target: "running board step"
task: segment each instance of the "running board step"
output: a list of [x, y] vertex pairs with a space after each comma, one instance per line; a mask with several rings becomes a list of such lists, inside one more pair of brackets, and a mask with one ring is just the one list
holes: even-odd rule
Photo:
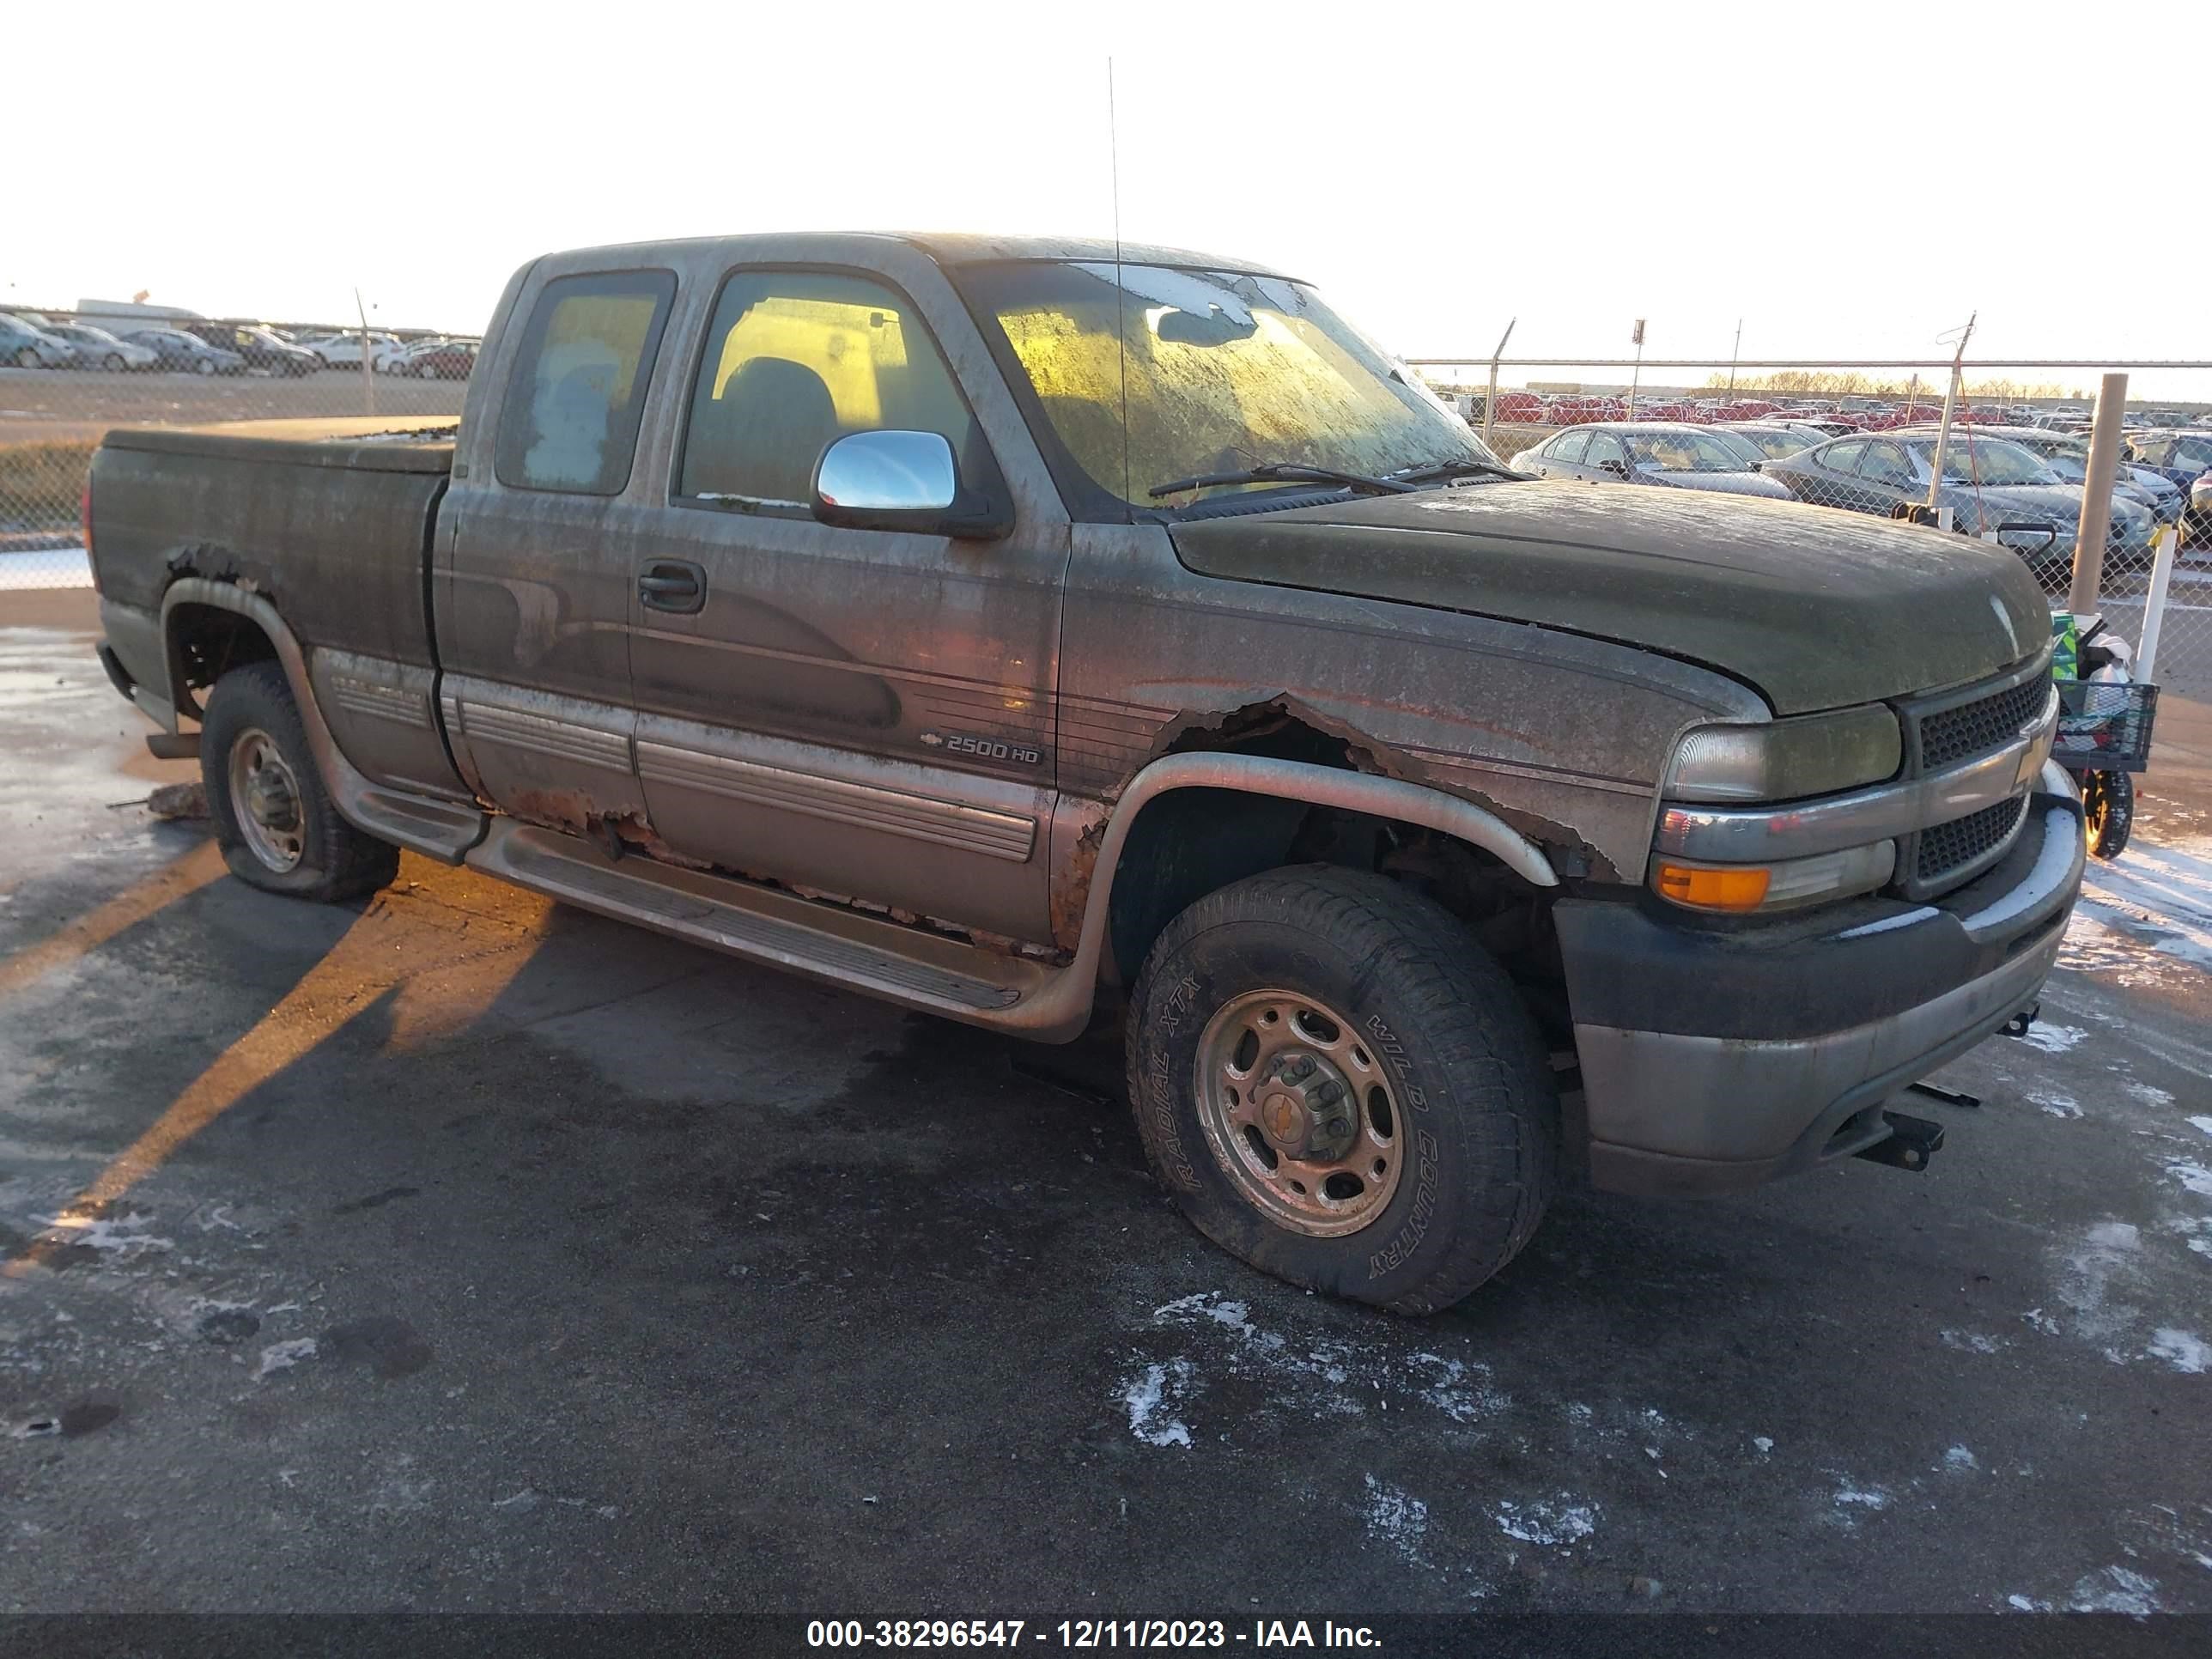
[[586, 909], [741, 957], [963, 1022], [994, 1027], [1026, 1024], [1014, 1011], [1042, 999], [1064, 971], [827, 902], [810, 900], [766, 885], [678, 868], [639, 857], [611, 861], [599, 848], [582, 839], [501, 818], [465, 858], [470, 866]]

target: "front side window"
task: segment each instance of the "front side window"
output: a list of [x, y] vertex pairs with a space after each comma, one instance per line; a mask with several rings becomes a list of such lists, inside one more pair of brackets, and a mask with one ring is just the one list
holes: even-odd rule
[[935, 432], [945, 437], [971, 477], [978, 431], [950, 368], [908, 301], [879, 282], [854, 274], [799, 270], [739, 271], [728, 278], [720, 296], [693, 391], [678, 483], [681, 497], [803, 509], [809, 504], [815, 465], [827, 446], [853, 433], [884, 429]]
[[520, 343], [501, 418], [495, 468], [500, 482], [511, 487], [604, 495], [619, 495], [629, 479], [646, 393], [676, 287], [669, 271], [635, 270], [559, 277], [547, 283], [534, 305]]
[[1589, 445], [1589, 434], [1586, 433], [1570, 433], [1554, 440], [1546, 447], [1549, 459], [1562, 464], [1580, 464], [1583, 459]]
[[1279, 462], [1374, 475], [1453, 460], [1496, 461], [1471, 429], [1419, 381], [1333, 312], [1311, 289], [1289, 280], [1242, 272], [1132, 264], [1106, 263], [1042, 261], [970, 265], [952, 273], [980, 319], [998, 332], [1011, 378], [1027, 386], [1061, 453], [1047, 456], [1077, 516], [1106, 520], [1159, 507], [1148, 490], [1164, 483]]
[[1912, 474], [1903, 451], [1893, 444], [1877, 442], [1869, 445], [1862, 471], [1863, 476], [1878, 483], [1898, 486], [1909, 485], [1912, 481]]
[[[1955, 434], [1946, 451], [1944, 464], [1945, 483], [1994, 487], [2049, 484], [2057, 481], [2039, 457], [2017, 445], [1997, 440], [1976, 441]], [[1932, 465], [1933, 443], [1920, 447], [1923, 459]]]
[[1832, 445], [1820, 452], [1817, 459], [1822, 465], [1830, 471], [1847, 475], [1855, 475], [1867, 445], [1862, 441], [1844, 442]]
[[1590, 437], [1584, 463], [1592, 466], [1601, 466], [1608, 463], [1624, 464], [1625, 459], [1620, 440], [1610, 434], [1593, 434]]
[[1710, 434], [1690, 429], [1677, 431], [1646, 431], [1629, 434], [1626, 440], [1636, 465], [1658, 471], [1684, 472], [1734, 472], [1746, 471], [1747, 462], [1734, 449]]

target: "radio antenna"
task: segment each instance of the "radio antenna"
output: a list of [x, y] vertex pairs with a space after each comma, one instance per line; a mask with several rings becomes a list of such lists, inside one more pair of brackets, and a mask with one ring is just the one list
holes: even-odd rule
[[1114, 58], [1109, 54], [1106, 60], [1109, 149], [1109, 173], [1116, 301], [1116, 333], [1119, 373], [1119, 391], [1122, 430], [1124, 485], [1122, 494], [1125, 502], [1131, 500], [1127, 373], [1126, 289], [1124, 285], [1118, 183], [1118, 137]]

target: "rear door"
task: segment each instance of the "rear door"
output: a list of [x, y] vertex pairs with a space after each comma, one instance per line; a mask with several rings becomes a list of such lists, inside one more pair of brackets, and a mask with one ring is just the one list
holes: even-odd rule
[[[439, 520], [437, 634], [445, 725], [465, 775], [479, 793], [517, 817], [574, 832], [642, 830], [645, 812], [634, 765], [629, 629], [633, 610], [635, 539], [645, 509], [637, 500], [635, 450], [678, 290], [673, 270], [633, 268], [579, 271], [524, 283], [501, 327], [497, 400], [472, 395], [465, 439]], [[476, 413], [488, 403], [497, 420], [490, 428]]]
[[[702, 274], [684, 382], [659, 404], [670, 424], [657, 440], [655, 491], [630, 573], [637, 752], [643, 794], [655, 832], [683, 857], [1026, 939], [1050, 938], [1045, 832], [1055, 794], [1051, 714], [1068, 541], [1066, 514], [975, 326], [937, 266], [912, 248], [879, 239], [853, 239], [844, 262], [759, 259]], [[825, 526], [811, 517], [811, 474], [822, 451], [844, 435], [870, 429], [927, 430], [947, 437], [969, 484], [1012, 497], [1018, 527], [1000, 541]]]

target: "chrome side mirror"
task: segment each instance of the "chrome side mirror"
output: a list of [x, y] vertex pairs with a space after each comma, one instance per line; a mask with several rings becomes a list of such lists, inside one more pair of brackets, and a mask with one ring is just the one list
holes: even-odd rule
[[830, 444], [817, 460], [811, 493], [812, 514], [821, 522], [842, 527], [890, 530], [970, 538], [993, 538], [1011, 532], [1013, 513], [1003, 498], [992, 499], [964, 487], [951, 442], [939, 433], [887, 429], [853, 433]]

